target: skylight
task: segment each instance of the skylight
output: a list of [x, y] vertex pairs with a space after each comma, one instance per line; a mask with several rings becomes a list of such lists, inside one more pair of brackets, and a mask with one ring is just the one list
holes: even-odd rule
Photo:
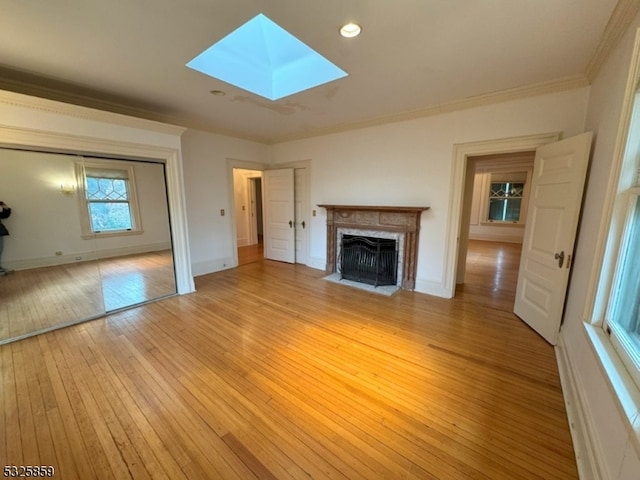
[[186, 64], [190, 68], [271, 100], [276, 100], [332, 81], [347, 76], [345, 72], [262, 14], [260, 14], [217, 42]]

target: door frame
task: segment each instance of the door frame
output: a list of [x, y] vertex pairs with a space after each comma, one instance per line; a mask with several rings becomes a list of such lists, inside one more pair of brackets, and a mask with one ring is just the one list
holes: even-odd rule
[[[257, 207], [258, 203], [257, 198], [258, 197], [257, 192], [256, 184], [259, 179], [262, 185], [263, 176], [252, 176], [247, 178], [247, 188], [250, 212], [249, 229], [249, 239], [250, 245], [254, 245], [258, 244], [258, 216], [262, 217], [263, 214], [262, 197], [260, 199], [260, 213]], [[254, 217], [250, 217], [252, 213]], [[261, 187], [260, 191], [262, 191]]]
[[268, 169], [269, 165], [264, 163], [227, 158], [227, 172], [228, 198], [228, 212], [225, 212], [229, 219], [232, 251], [231, 254], [232, 262], [230, 267], [235, 269], [238, 265], [237, 230], [236, 213], [234, 191], [234, 177], [233, 170], [237, 169], [263, 171]]
[[[229, 186], [228, 193], [228, 212], [226, 212], [230, 221], [232, 253], [231, 254], [232, 262], [230, 267], [234, 268], [238, 266], [237, 235], [237, 231], [234, 192], [234, 183], [233, 172], [234, 168], [249, 170], [254, 170], [263, 171], [271, 169], [290, 168], [305, 168], [307, 171], [307, 204], [311, 209], [311, 159], [274, 164], [242, 160], [233, 158], [227, 158], [227, 185]], [[310, 252], [310, 241], [312, 233], [312, 221], [310, 221], [306, 238], [306, 246], [307, 252]], [[310, 253], [306, 261], [310, 261]], [[311, 212], [309, 212], [309, 218], [312, 218]], [[263, 209], [265, 208], [263, 203]]]
[[467, 175], [469, 157], [497, 154], [514, 153], [535, 150], [542, 145], [560, 140], [562, 135], [560, 131], [550, 133], [458, 144], [453, 145], [453, 153], [449, 197], [449, 207], [446, 239], [445, 246], [445, 262], [442, 281], [443, 293], [446, 298], [454, 298], [456, 283], [461, 252], [466, 252], [466, 248], [460, 249], [461, 244], [466, 245], [468, 241], [469, 229], [464, 227], [463, 223], [465, 200], [468, 188]]

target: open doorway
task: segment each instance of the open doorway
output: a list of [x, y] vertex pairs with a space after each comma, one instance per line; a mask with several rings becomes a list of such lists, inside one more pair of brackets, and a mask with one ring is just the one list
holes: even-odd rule
[[[456, 285], [459, 279], [464, 279], [464, 270], [466, 266], [466, 258], [471, 206], [470, 197], [473, 187], [473, 166], [469, 159], [476, 156], [493, 155], [515, 152], [525, 152], [534, 151], [541, 146], [558, 141], [560, 137], [559, 133], [541, 134], [465, 143], [453, 145], [453, 157], [452, 174], [450, 188], [449, 224], [448, 225], [445, 273], [443, 277], [442, 295], [451, 299], [456, 293]], [[465, 196], [468, 201], [465, 209]]]
[[445, 287], [453, 297], [456, 292], [456, 283], [464, 283], [472, 206], [470, 198], [473, 190], [476, 156], [535, 151], [534, 177], [530, 187], [531, 197], [529, 201], [521, 200], [529, 211], [526, 220], [513, 312], [551, 344], [555, 345], [558, 339], [572, 262], [573, 253], [584, 186], [593, 136], [592, 132], [586, 132], [563, 140], [549, 138], [556, 135], [546, 135], [458, 145], [454, 146], [451, 207], [452, 220], [449, 231], [451, 242], [456, 247], [447, 252], [448, 268], [445, 274]]
[[514, 305], [520, 259], [535, 152], [531, 151], [472, 156], [468, 157], [462, 211], [462, 222], [460, 237], [460, 252], [457, 268], [456, 294], [462, 293], [473, 296], [497, 309], [511, 312]]
[[238, 265], [256, 262], [264, 258], [264, 249], [262, 193], [262, 171], [237, 168], [233, 168], [234, 190], [234, 204], [238, 260]]

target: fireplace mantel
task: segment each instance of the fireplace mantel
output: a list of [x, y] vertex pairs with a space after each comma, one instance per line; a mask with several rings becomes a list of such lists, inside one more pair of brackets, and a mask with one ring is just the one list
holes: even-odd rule
[[318, 206], [327, 209], [327, 272], [332, 273], [336, 272], [337, 237], [339, 228], [354, 228], [394, 232], [399, 232], [405, 234], [405, 243], [403, 263], [403, 270], [401, 286], [404, 289], [413, 290], [415, 286], [417, 251], [421, 213], [431, 207], [399, 206], [342, 205], [323, 204]]

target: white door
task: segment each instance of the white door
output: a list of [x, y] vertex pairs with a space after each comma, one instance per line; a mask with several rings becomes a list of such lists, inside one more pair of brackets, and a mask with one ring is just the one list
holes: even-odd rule
[[592, 133], [588, 132], [571, 138], [539, 147], [536, 153], [530, 197], [519, 271], [514, 312], [552, 345], [556, 344], [562, 316], [582, 198], [592, 138]]
[[307, 168], [296, 168], [294, 172], [295, 182], [294, 186], [295, 196], [295, 263], [308, 264], [308, 238], [309, 220], [307, 217], [309, 211], [307, 187], [308, 183], [307, 172]]
[[291, 167], [286, 169], [268, 170], [264, 171], [264, 189], [265, 213], [264, 254], [265, 258], [292, 263], [295, 263], [295, 240], [294, 217], [294, 171]]

